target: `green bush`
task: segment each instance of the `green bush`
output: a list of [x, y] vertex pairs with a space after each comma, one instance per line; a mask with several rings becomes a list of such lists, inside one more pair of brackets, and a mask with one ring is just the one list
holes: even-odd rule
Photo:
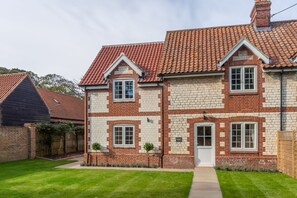
[[101, 150], [101, 145], [97, 142], [96, 142], [92, 144], [92, 149], [96, 151]]
[[147, 153], [152, 150], [154, 149], [154, 145], [151, 143], [147, 143], [149, 142], [145, 143], [143, 147], [146, 151]]

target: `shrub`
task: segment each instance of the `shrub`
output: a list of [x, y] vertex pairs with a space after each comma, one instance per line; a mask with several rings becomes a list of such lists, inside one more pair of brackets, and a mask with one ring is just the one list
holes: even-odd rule
[[[149, 152], [150, 151], [154, 149], [154, 145], [151, 143], [146, 142], [143, 147], [146, 151], [147, 155]], [[147, 167], [150, 167], [150, 163], [149, 154], [148, 156], [148, 162]]]
[[92, 149], [96, 151], [101, 150], [101, 145], [97, 142], [96, 142], [92, 144]]
[[147, 143], [149, 142], [145, 143], [143, 147], [146, 151], [147, 153], [152, 150], [154, 149], [154, 145], [151, 143]]

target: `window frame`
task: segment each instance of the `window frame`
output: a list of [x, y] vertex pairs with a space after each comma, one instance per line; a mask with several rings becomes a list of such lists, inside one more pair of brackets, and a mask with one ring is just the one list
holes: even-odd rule
[[[230, 136], [230, 150], [233, 151], [258, 151], [258, 123], [256, 122], [231, 122], [230, 124], [230, 128], [229, 132]], [[245, 128], [246, 124], [254, 124], [255, 126], [255, 133], [254, 144], [254, 148], [245, 148], [245, 142], [246, 144], [245, 137]], [[241, 124], [241, 147], [239, 148], [232, 147], [232, 125], [234, 124]]]
[[[245, 92], [250, 93], [257, 92], [257, 84], [258, 86], [257, 79], [257, 67], [254, 65], [244, 65], [240, 66], [230, 66], [229, 69], [229, 87], [230, 93], [243, 93]], [[254, 89], [245, 89], [245, 68], [254, 68]], [[240, 90], [233, 90], [232, 87], [232, 69], [237, 69], [240, 68], [241, 70], [240, 82], [241, 88]]]
[[[113, 138], [113, 147], [117, 147], [134, 148], [135, 146], [135, 125], [131, 124], [116, 124], [118, 125], [113, 125], [113, 132], [112, 130]], [[126, 131], [125, 127], [132, 127], [133, 129], [133, 144], [128, 144], [124, 143], [126, 142]], [[117, 127], [121, 127], [122, 129], [122, 144], [115, 144], [115, 128]]]
[[[124, 78], [126, 79], [114, 79], [113, 82], [112, 90], [113, 96], [113, 101], [119, 102], [126, 101], [135, 101], [135, 80], [133, 79], [128, 79]], [[124, 83], [128, 81], [132, 81], [133, 91], [133, 97], [131, 98], [126, 98], [125, 94], [126, 88], [126, 84]], [[117, 82], [122, 82], [123, 89], [122, 91], [123, 97], [121, 98], [115, 98], [115, 83]]]

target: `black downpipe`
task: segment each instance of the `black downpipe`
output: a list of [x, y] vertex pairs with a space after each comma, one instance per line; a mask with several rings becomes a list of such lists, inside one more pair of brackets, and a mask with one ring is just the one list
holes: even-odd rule
[[161, 160], [161, 168], [163, 168], [163, 164], [164, 150], [164, 125], [165, 127], [164, 120], [165, 115], [164, 112], [164, 84], [163, 82], [162, 91], [162, 145]]
[[280, 75], [280, 131], [283, 131], [283, 70], [281, 70]]

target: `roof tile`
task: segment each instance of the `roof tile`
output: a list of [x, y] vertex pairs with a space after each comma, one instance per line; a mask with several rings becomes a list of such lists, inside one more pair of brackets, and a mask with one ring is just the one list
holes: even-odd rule
[[119, 45], [103, 46], [99, 52], [88, 70], [82, 79], [80, 83], [81, 86], [93, 85], [106, 84], [105, 80], [103, 76], [104, 71], [108, 68], [121, 53], [124, 53], [130, 60], [134, 62], [146, 71], [147, 75], [139, 80], [141, 82], [155, 82], [161, 80], [157, 76], [156, 72], [161, 58], [163, 46], [163, 42], [153, 42], [151, 43], [127, 44], [123, 45]]
[[4, 74], [0, 74], [0, 103], [4, 101], [4, 100], [17, 86], [23, 79], [27, 77], [27, 73], [23, 72], [22, 73]]
[[193, 29], [172, 31], [168, 31], [165, 39], [163, 55], [157, 73], [161, 75], [194, 72], [212, 72], [224, 70], [224, 67], [217, 67], [217, 63], [233, 48], [242, 37], [246, 37], [249, 41], [265, 54], [272, 60], [272, 64], [268, 65], [264, 65], [264, 68], [297, 67], [297, 63], [289, 60], [297, 50], [297, 20], [293, 20], [287, 21], [272, 22], [272, 31], [255, 31], [251, 24], [230, 26], [217, 27]]
[[52, 118], [58, 118], [66, 120], [78, 120], [83, 121], [84, 119], [84, 103], [81, 99], [76, 97], [63, 94], [52, 91], [42, 88], [38, 88], [38, 91], [41, 97], [45, 103], [49, 110], [50, 116]]

